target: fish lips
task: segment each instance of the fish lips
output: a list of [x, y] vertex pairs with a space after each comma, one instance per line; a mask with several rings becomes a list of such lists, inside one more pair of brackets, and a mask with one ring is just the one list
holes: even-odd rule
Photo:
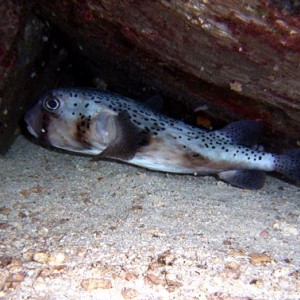
[[43, 133], [43, 127], [42, 129], [43, 123], [42, 118], [43, 118], [41, 110], [41, 107], [40, 102], [33, 107], [33, 108], [26, 112], [25, 117], [24, 115], [24, 120], [27, 126], [27, 130], [28, 130], [30, 134], [37, 138], [40, 138]]

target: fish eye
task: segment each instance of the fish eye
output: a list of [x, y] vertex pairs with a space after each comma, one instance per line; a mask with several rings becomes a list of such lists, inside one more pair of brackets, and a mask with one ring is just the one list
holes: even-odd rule
[[60, 107], [60, 101], [58, 99], [54, 98], [49, 98], [45, 100], [44, 105], [45, 109], [51, 112], [55, 111], [56, 110]]

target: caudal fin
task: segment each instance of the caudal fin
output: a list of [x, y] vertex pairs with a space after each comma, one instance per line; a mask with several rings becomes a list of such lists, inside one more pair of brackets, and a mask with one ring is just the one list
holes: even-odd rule
[[293, 180], [300, 182], [300, 149], [296, 149], [291, 151], [290, 151], [277, 156], [275, 160], [275, 171], [276, 171]]

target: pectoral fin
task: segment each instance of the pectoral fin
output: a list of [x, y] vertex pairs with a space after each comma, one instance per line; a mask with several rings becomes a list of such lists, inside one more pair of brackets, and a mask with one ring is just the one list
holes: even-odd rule
[[126, 112], [122, 112], [115, 116], [114, 119], [116, 130], [116, 135], [114, 139], [109, 144], [105, 150], [100, 153], [97, 157], [100, 158], [113, 158], [123, 160], [129, 160], [134, 157], [137, 152], [139, 147], [140, 147], [141, 137], [139, 130], [131, 121], [127, 113]]
[[265, 180], [265, 172], [261, 171], [253, 170], [229, 170], [231, 171], [226, 171], [218, 173], [219, 178], [224, 181], [232, 185], [240, 188], [244, 188], [252, 190], [260, 189], [263, 187]]

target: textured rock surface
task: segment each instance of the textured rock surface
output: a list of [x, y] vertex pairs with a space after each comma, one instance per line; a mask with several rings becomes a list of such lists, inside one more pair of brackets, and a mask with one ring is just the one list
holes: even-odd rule
[[[20, 8], [22, 4], [5, 3], [15, 14], [13, 18], [8, 9], [0, 9], [5, 21], [1, 23], [2, 31], [7, 29], [7, 34], [2, 36], [0, 52], [6, 63], [1, 62], [2, 72], [9, 80], [1, 86], [2, 103], [0, 103], [2, 149], [4, 149], [4, 135], [10, 138], [16, 127], [14, 122], [20, 118], [19, 105], [26, 106], [22, 101], [33, 101], [40, 92], [38, 86], [29, 76], [33, 73], [31, 63], [42, 64], [41, 52], [46, 53], [48, 61], [52, 67], [61, 57], [51, 54], [49, 43], [42, 43], [45, 29], [52, 31], [53, 23], [57, 30], [65, 35], [62, 45], [58, 50], [66, 49], [70, 55], [71, 63], [81, 70], [81, 80], [75, 81], [80, 85], [93, 85], [93, 78], [104, 80], [111, 90], [133, 97], [144, 98], [149, 94], [160, 93], [169, 101], [171, 112], [178, 101], [191, 109], [195, 108], [206, 108], [206, 112], [200, 111], [200, 124], [207, 119], [212, 121], [213, 127], [235, 119], [248, 118], [262, 120], [267, 128], [267, 134], [275, 144], [280, 136], [280, 147], [295, 146], [300, 128], [300, 45], [300, 22], [298, 1], [264, 1], [252, 0], [245, 2], [235, 0], [225, 1], [192, 0], [188, 1], [120, 1], [112, 0], [92, 1], [67, 0], [61, 1], [52, 1], [39, 1], [31, 7], [25, 5], [25, 10]], [[46, 68], [34, 80], [38, 80], [44, 89], [67, 82]], [[32, 17], [39, 25], [32, 26], [30, 21]], [[9, 31], [6, 24], [10, 24], [14, 30]], [[69, 71], [62, 68], [61, 75]], [[35, 16], [45, 21], [48, 27]], [[21, 58], [21, 63], [15, 64]]]
[[[173, 99], [179, 99], [189, 104], [208, 105], [207, 114], [217, 119], [227, 120], [241, 118], [261, 119], [267, 126], [270, 132], [275, 131], [282, 134], [289, 140], [296, 140], [300, 127], [300, 75], [299, 64], [300, 60], [299, 9], [297, 2], [283, 1], [269, 1], [265, 4], [260, 1], [220, 1], [64, 1], [63, 5], [58, 1], [52, 1], [50, 6], [44, 0], [43, 11], [51, 20], [71, 36], [76, 37], [75, 43], [92, 62], [102, 67], [107, 61], [111, 61], [112, 75], [107, 77], [111, 84], [128, 91], [128, 84], [136, 88], [140, 85], [155, 89]], [[119, 66], [121, 75], [114, 72]], [[108, 55], [114, 57], [107, 60]]]
[[14, 86], [12, 83], [14, 80], [14, 73], [12, 70], [16, 64], [17, 50], [15, 44], [17, 38], [19, 26], [20, 27], [24, 25], [24, 18], [26, 13], [22, 11], [22, 4], [17, 5], [10, 1], [1, 1], [0, 12], [0, 92], [1, 90], [0, 99], [0, 134], [1, 148], [2, 150], [4, 140], [9, 143], [12, 139], [13, 132], [11, 124], [16, 121], [14, 118], [18, 109], [17, 107], [20, 105], [19, 101], [15, 103], [11, 94], [15, 94], [13, 90]]
[[15, 137], [19, 133], [18, 128], [23, 116], [24, 110], [29, 106], [25, 104], [36, 100], [43, 90], [48, 89], [56, 83], [61, 81], [59, 72], [57, 71], [66, 58], [66, 54], [57, 44], [59, 40], [59, 34], [52, 29], [42, 20], [34, 14], [34, 3], [26, 1], [1, 1], [0, 8], [0, 153], [4, 153]]

